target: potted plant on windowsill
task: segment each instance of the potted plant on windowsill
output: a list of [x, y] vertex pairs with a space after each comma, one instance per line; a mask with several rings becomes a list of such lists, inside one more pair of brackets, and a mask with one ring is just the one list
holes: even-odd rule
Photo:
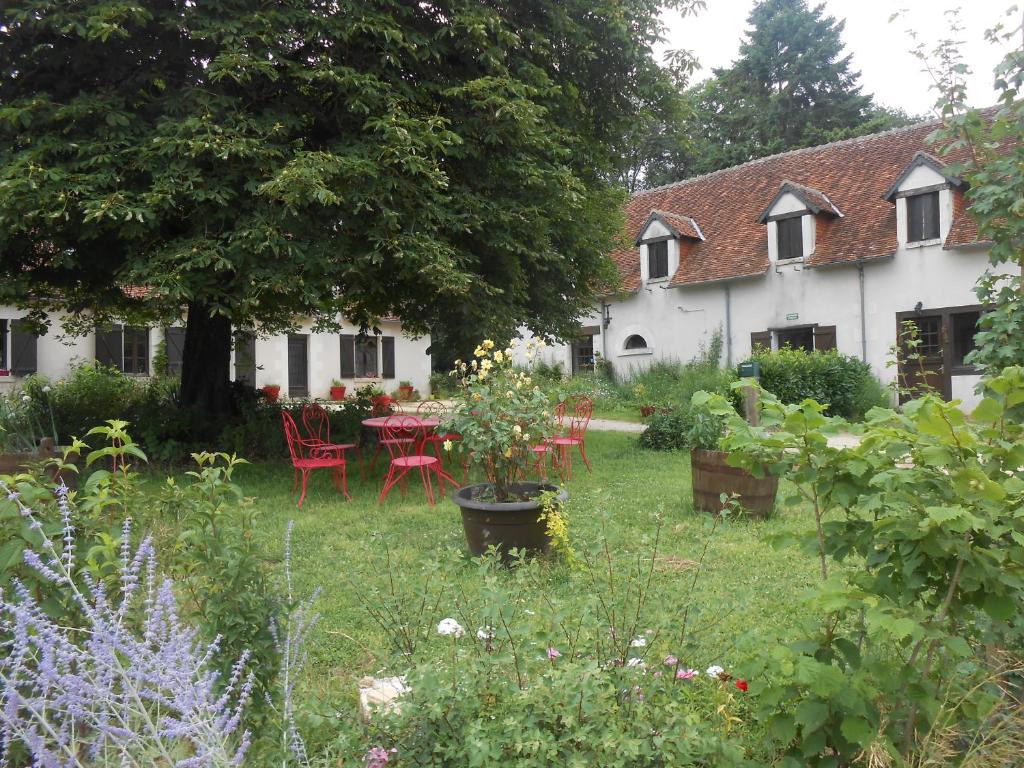
[[693, 395], [687, 438], [691, 451], [692, 491], [694, 508], [714, 513], [720, 513], [725, 505], [722, 497], [738, 496], [740, 504], [751, 518], [762, 519], [768, 516], [774, 507], [779, 478], [764, 471], [759, 478], [747, 470], [729, 463], [730, 451], [720, 450], [725, 433], [726, 423], [724, 415], [712, 412], [707, 406], [710, 395], [706, 392], [698, 392]]
[[339, 379], [333, 379], [330, 388], [330, 399], [336, 401], [341, 401], [345, 399], [346, 391], [346, 387]]
[[[533, 446], [542, 443], [555, 432], [551, 405], [547, 397], [532, 381], [529, 374], [513, 369], [512, 349], [500, 350], [488, 339], [476, 349], [470, 363], [456, 361], [456, 368], [452, 373], [459, 385], [454, 408], [444, 431], [461, 435], [461, 440], [444, 445], [447, 450], [457, 450], [472, 465], [482, 470], [488, 482], [465, 486], [454, 493], [453, 500], [460, 507], [464, 530], [470, 550], [475, 555], [484, 554], [490, 546], [496, 546], [506, 557], [512, 548], [535, 552], [547, 551], [551, 541], [548, 533], [557, 505], [549, 505], [545, 511], [543, 495], [551, 491], [560, 502], [568, 497], [563, 489], [523, 479], [533, 467], [535, 459]], [[542, 342], [530, 341], [527, 346], [527, 357], [531, 359]]]
[[273, 384], [263, 385], [262, 388], [266, 401], [270, 403], [276, 403], [279, 399], [281, 389], [280, 385]]

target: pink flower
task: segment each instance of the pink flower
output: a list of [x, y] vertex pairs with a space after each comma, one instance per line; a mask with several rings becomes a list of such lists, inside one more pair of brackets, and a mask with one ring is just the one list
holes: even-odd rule
[[381, 747], [372, 747], [367, 752], [364, 757], [365, 768], [383, 768], [390, 760], [390, 756], [397, 753], [397, 749], [393, 748], [389, 751]]
[[661, 671], [657, 671], [653, 673], [652, 677], [656, 678], [660, 678], [662, 676], [662, 672]]
[[557, 659], [563, 655], [557, 649], [553, 647], [549, 647], [547, 650], [547, 655], [550, 660]]
[[678, 660], [676, 656], [669, 654], [671, 655], [666, 656], [664, 660], [664, 664], [668, 666], [674, 666], [678, 664]]
[[678, 669], [676, 675], [676, 679], [687, 680], [692, 679], [698, 675], [697, 670], [690, 668], [686, 669]]

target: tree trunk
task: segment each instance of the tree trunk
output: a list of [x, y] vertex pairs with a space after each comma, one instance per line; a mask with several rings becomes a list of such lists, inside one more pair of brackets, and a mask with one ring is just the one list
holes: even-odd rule
[[182, 367], [180, 397], [182, 406], [195, 408], [211, 416], [226, 416], [235, 412], [235, 404], [231, 389], [230, 365], [232, 329], [230, 320], [222, 315], [211, 313], [208, 307], [198, 304], [189, 304], [184, 345], [182, 357]]

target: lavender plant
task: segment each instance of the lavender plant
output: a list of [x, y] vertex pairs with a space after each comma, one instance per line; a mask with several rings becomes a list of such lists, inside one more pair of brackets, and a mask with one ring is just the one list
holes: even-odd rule
[[254, 684], [245, 653], [235, 662], [229, 679], [223, 682], [211, 663], [219, 651], [217, 642], [205, 645], [198, 641], [198, 631], [181, 621], [171, 580], [157, 578], [155, 552], [151, 539], [145, 539], [133, 553], [130, 544], [130, 520], [124, 521], [118, 594], [112, 594], [84, 570], [77, 570], [72, 502], [64, 485], [55, 491], [64, 523], [60, 541], [47, 536], [42, 523], [12, 488], [0, 480], [0, 492], [17, 505], [20, 513], [42, 537], [41, 553], [33, 549], [24, 551], [25, 562], [50, 582], [68, 589], [85, 617], [85, 631], [66, 628], [50, 618], [18, 579], [0, 600], [0, 764], [11, 764], [25, 751], [35, 766], [77, 766], [114, 764], [132, 766], [160, 764], [194, 768], [240, 765], [250, 744], [250, 734], [239, 727]]

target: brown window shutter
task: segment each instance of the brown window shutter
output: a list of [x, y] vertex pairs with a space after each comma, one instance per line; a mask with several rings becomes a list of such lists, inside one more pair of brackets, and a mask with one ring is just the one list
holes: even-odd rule
[[8, 370], [9, 364], [7, 342], [8, 320], [0, 320], [0, 370]]
[[95, 336], [95, 360], [101, 365], [114, 367], [118, 370], [123, 370], [123, 339], [122, 326], [116, 325], [101, 328], [97, 328]]
[[836, 350], [836, 326], [816, 326], [814, 329], [814, 350], [819, 351]]
[[33, 374], [37, 371], [37, 338], [28, 325], [15, 320], [11, 327], [11, 373], [18, 376]]
[[355, 357], [354, 352], [355, 336], [350, 334], [340, 334], [340, 378], [355, 378]]
[[771, 331], [763, 331], [761, 332], [751, 332], [751, 346], [752, 352], [756, 351], [759, 346], [769, 351], [771, 350]]
[[167, 360], [167, 373], [171, 375], [180, 375], [182, 370], [183, 362], [183, 353], [185, 341], [185, 329], [178, 327], [169, 327], [165, 329], [165, 352]]
[[382, 358], [382, 377], [386, 379], [392, 379], [396, 378], [395, 365], [395, 337], [383, 336], [381, 340]]
[[235, 381], [253, 387], [255, 386], [256, 368], [255, 337], [252, 333], [244, 331], [237, 331], [234, 336], [235, 364]]

